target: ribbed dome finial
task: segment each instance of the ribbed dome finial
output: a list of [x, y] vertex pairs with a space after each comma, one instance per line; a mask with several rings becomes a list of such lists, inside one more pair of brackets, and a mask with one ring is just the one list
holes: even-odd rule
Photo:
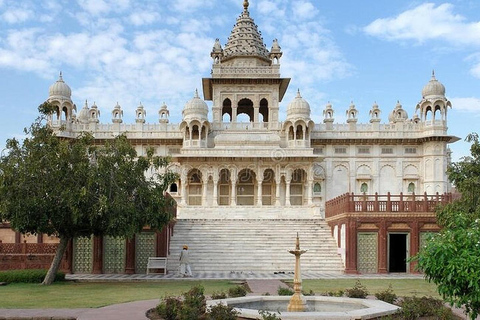
[[244, 8], [244, 12], [248, 12], [249, 2], [248, 0], [244, 0], [243, 4]]

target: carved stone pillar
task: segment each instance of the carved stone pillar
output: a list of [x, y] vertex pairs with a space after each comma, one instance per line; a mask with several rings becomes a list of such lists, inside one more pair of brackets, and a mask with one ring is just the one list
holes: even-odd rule
[[313, 203], [312, 199], [313, 187], [313, 180], [308, 180], [307, 185], [307, 203], [308, 205], [312, 205]]
[[125, 273], [128, 274], [134, 274], [135, 272], [135, 254], [136, 256], [135, 247], [135, 235], [130, 239], [126, 239], [126, 254], [125, 269]]
[[184, 176], [182, 177], [181, 178], [181, 203], [182, 205], [186, 205], [187, 203], [186, 198], [187, 178], [188, 177]]
[[287, 206], [287, 207], [291, 206], [290, 199], [290, 186], [291, 180], [289, 179], [287, 180], [286, 181], [286, 191], [285, 202], [285, 206]]
[[213, 202], [213, 206], [218, 206], [218, 184], [219, 180], [213, 180], [213, 198], [212, 196]]
[[275, 201], [275, 206], [280, 206], [280, 189], [281, 181], [279, 178], [278, 182], [276, 179], [276, 184]]
[[232, 177], [231, 184], [231, 198], [230, 205], [232, 206], [236, 206], [236, 191], [237, 179]]
[[257, 178], [257, 206], [262, 206], [262, 186], [263, 180], [258, 180]]
[[208, 177], [203, 179], [202, 180], [202, 206], [206, 206], [207, 204], [207, 195], [208, 181]]

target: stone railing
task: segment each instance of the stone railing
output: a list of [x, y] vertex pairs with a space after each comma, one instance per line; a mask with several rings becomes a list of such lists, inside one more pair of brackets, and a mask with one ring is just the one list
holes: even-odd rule
[[356, 213], [379, 212], [391, 213], [408, 212], [434, 212], [436, 207], [441, 204], [445, 204], [450, 202], [454, 199], [451, 193], [428, 195], [425, 193], [422, 195], [417, 195], [414, 193], [406, 195], [402, 193], [398, 195], [392, 195], [389, 193], [386, 195], [379, 195], [376, 193], [373, 195], [365, 195], [367, 194], [357, 195], [348, 193], [330, 200], [326, 202], [325, 210], [327, 219], [345, 213]]
[[25, 243], [27, 242], [21, 243], [2, 243], [0, 240], [0, 254], [55, 254], [58, 244], [56, 243]]

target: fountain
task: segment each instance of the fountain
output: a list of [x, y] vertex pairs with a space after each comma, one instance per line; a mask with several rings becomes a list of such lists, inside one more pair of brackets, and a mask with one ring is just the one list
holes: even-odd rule
[[291, 320], [306, 319], [310, 320], [343, 319], [372, 319], [392, 314], [396, 312], [399, 307], [377, 300], [360, 299], [339, 297], [315, 296], [305, 297], [302, 293], [302, 286], [300, 262], [300, 256], [308, 251], [300, 249], [299, 235], [297, 233], [295, 249], [287, 251], [295, 256], [294, 291], [293, 297], [281, 296], [250, 296], [246, 297], [211, 300], [207, 301], [207, 307], [213, 306], [217, 304], [223, 304], [235, 307], [238, 312], [241, 319], [259, 319], [259, 311], [263, 310], [268, 312], [277, 314], [282, 320]]

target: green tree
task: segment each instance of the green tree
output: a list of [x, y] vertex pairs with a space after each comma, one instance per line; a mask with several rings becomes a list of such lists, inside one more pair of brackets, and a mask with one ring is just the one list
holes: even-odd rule
[[28, 136], [21, 142], [15, 139], [8, 140], [0, 162], [0, 213], [3, 221], [8, 221], [14, 229], [20, 232], [33, 234], [42, 233], [58, 236], [60, 241], [57, 251], [43, 284], [52, 284], [69, 241], [75, 237], [97, 235], [107, 235], [117, 237], [131, 237], [146, 225], [159, 230], [172, 219], [169, 210], [173, 200], [165, 195], [165, 191], [176, 178], [175, 174], [165, 171], [158, 173], [168, 164], [168, 159], [154, 156], [153, 149], [149, 149], [146, 156], [137, 156], [136, 151], [123, 134], [98, 146], [91, 135], [84, 134], [72, 139], [67, 139], [57, 136], [45, 122], [46, 116], [53, 111], [51, 104], [45, 103], [38, 107], [41, 115], [25, 132]]
[[425, 246], [414, 259], [418, 261], [418, 268], [424, 272], [426, 278], [437, 285], [437, 289], [446, 301], [458, 307], [464, 306], [471, 319], [475, 319], [480, 313], [480, 199], [480, 142], [477, 134], [470, 134], [466, 140], [471, 143], [471, 156], [466, 157], [448, 167], [447, 173], [450, 180], [461, 194], [461, 198], [437, 210], [438, 223], [444, 228], [438, 233], [432, 236]]

